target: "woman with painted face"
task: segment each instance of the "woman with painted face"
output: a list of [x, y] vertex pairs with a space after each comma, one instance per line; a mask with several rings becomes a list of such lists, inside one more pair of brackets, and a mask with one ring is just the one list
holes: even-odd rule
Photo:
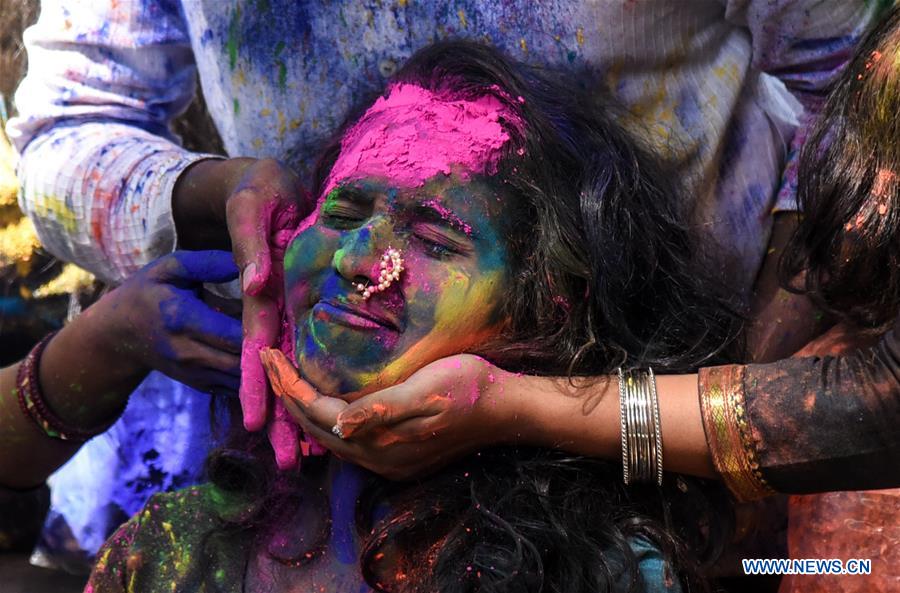
[[[613, 104], [589, 99], [575, 88], [510, 62], [485, 46], [454, 42], [429, 47], [412, 57], [381, 97], [351, 124], [321, 159], [316, 185], [317, 211], [300, 225], [285, 254], [285, 320], [281, 350], [264, 350], [263, 359], [276, 392], [296, 414], [310, 384], [338, 403], [393, 384], [446, 356], [463, 353], [488, 359], [506, 374], [521, 372], [568, 377], [557, 389], [575, 388], [580, 378], [646, 365], [677, 373], [717, 359], [735, 335], [736, 318], [705, 278], [672, 176], [616, 124]], [[480, 397], [475, 390], [465, 399], [435, 392], [428, 406], [462, 408], [502, 446], [476, 452], [481, 436], [472, 433], [452, 455], [473, 454], [417, 484], [388, 483], [335, 456], [308, 455], [298, 471], [277, 474], [261, 439], [244, 432], [208, 462], [211, 484], [155, 498], [109, 540], [92, 575], [87, 591], [306, 591], [420, 591], [621, 590], [674, 591], [703, 584], [696, 564], [722, 527], [711, 510], [716, 494], [682, 478], [668, 480], [665, 490], [623, 487], [620, 466], [565, 453], [516, 446], [521, 402], [513, 396]], [[314, 425], [303, 423], [309, 437], [324, 437]], [[313, 439], [307, 451], [322, 452]]]

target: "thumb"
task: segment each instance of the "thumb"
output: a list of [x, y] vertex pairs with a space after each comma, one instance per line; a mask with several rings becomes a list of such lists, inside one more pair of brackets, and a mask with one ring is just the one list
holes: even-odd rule
[[158, 260], [151, 270], [151, 274], [157, 281], [179, 285], [185, 285], [205, 282], [218, 283], [230, 281], [238, 277], [238, 269], [230, 252], [217, 250], [206, 251], [177, 251]]
[[263, 348], [258, 352], [273, 390], [280, 397], [289, 397], [304, 406], [308, 407], [320, 397], [314, 388], [301, 378], [298, 370], [280, 350], [272, 348]]
[[271, 253], [269, 240], [272, 229], [272, 218], [277, 205], [274, 200], [261, 201], [257, 198], [261, 190], [250, 187], [241, 190], [229, 201], [228, 220], [228, 227], [235, 259], [241, 270], [241, 284], [243, 292], [253, 296], [258, 295], [268, 280], [271, 269]]

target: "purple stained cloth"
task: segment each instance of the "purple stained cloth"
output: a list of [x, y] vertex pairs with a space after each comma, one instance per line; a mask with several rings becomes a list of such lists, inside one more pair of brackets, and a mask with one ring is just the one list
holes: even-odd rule
[[211, 396], [193, 390], [158, 373], [152, 373], [132, 395], [123, 416], [105, 433], [91, 440], [65, 465], [52, 475], [48, 482], [51, 488], [51, 507], [34, 559], [36, 563], [65, 569], [71, 572], [89, 572], [95, 553], [116, 528], [144, 506], [149, 497], [158, 492], [178, 489], [200, 482], [204, 460], [214, 443], [210, 420]]

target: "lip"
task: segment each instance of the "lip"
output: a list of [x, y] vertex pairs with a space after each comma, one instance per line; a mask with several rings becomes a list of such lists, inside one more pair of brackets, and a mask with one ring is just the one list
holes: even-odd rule
[[312, 308], [312, 313], [315, 318], [324, 320], [355, 329], [373, 331], [371, 330], [384, 329], [400, 332], [397, 322], [367, 310], [363, 310], [347, 304], [331, 301], [320, 301]]

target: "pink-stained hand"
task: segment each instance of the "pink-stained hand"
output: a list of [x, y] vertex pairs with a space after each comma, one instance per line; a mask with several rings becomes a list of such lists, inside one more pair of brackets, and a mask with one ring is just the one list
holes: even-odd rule
[[242, 348], [240, 397], [245, 429], [252, 431], [260, 430], [269, 422], [268, 432], [280, 468], [287, 469], [296, 465], [298, 450], [296, 427], [282, 406], [274, 407], [259, 357], [260, 348], [276, 346], [282, 329], [283, 309], [283, 259], [288, 240], [301, 219], [314, 206], [302, 188], [296, 175], [278, 161], [260, 159], [245, 169], [225, 205], [227, 224], [235, 260], [241, 271], [244, 340]]
[[[286, 408], [307, 434], [338, 457], [357, 464], [389, 479], [404, 480], [430, 473], [470, 452], [492, 445], [517, 441], [519, 429], [517, 419], [525, 414], [503, 390], [504, 382], [512, 375], [473, 355], [459, 355], [437, 361], [422, 368], [402, 383], [361, 397], [349, 404], [341, 399], [321, 395], [303, 379], [288, 358], [280, 351], [270, 349], [261, 351], [261, 358], [276, 395], [282, 398]], [[333, 434], [331, 428], [340, 426], [344, 439]]]

